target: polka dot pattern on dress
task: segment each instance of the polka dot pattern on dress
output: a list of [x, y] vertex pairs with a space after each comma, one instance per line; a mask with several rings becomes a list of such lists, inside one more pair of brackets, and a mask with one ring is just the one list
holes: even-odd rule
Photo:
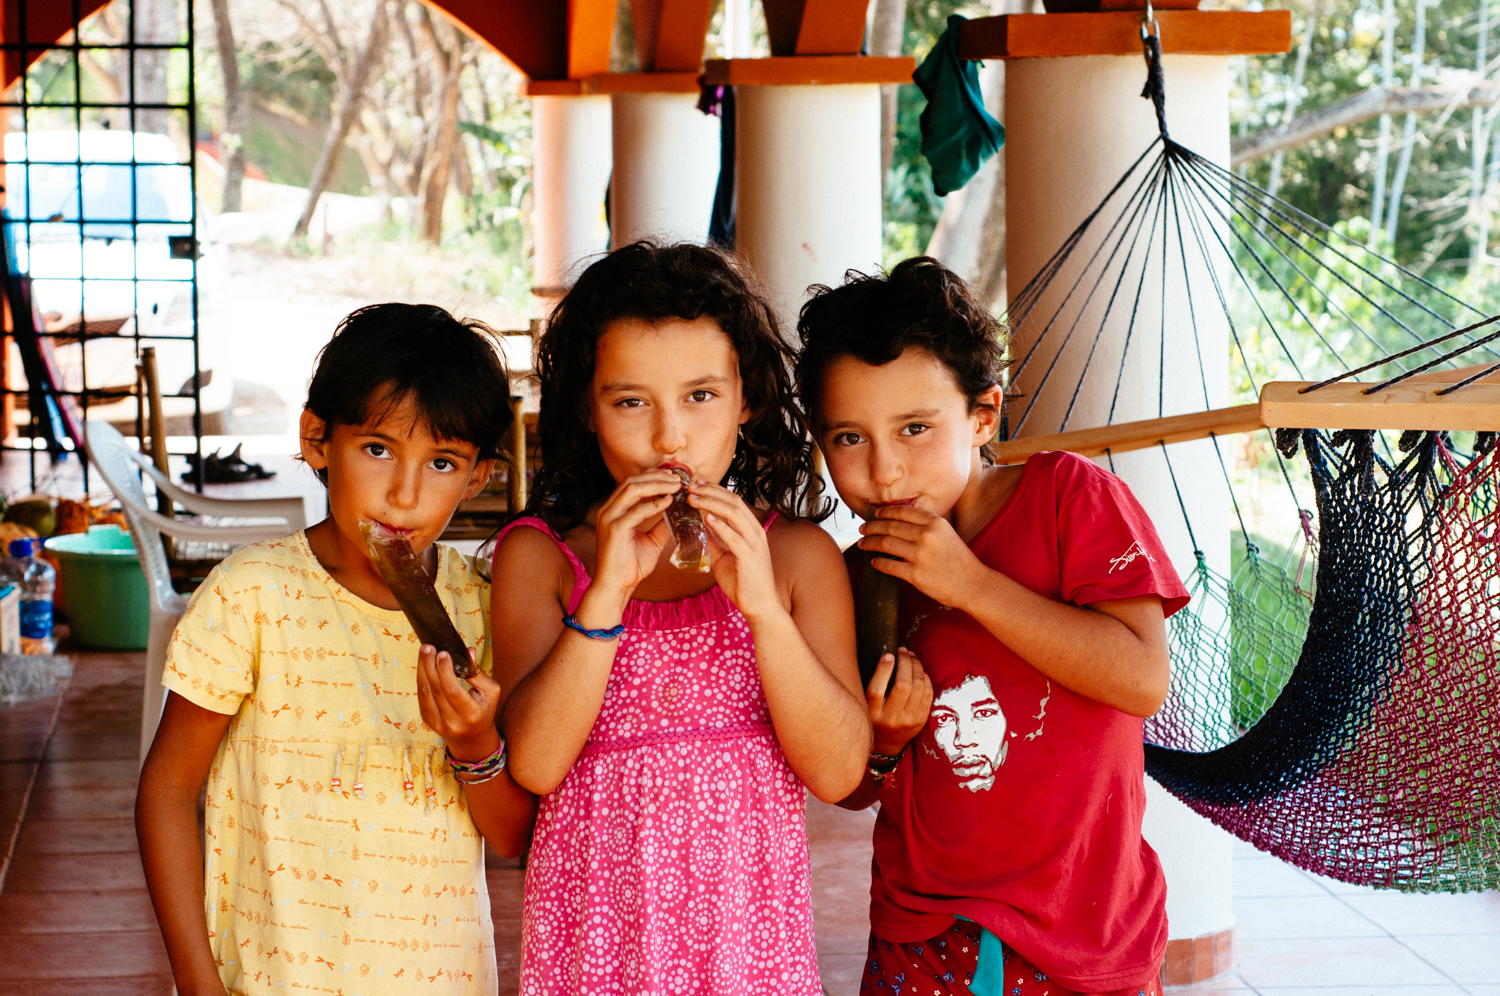
[[[717, 586], [698, 596], [671, 603], [630, 602], [602, 708], [583, 752], [560, 787], [541, 801], [528, 868], [523, 913], [522, 996], [617, 994], [708, 996], [773, 993], [779, 996], [821, 996], [813, 936], [804, 789], [773, 736], [748, 624]], [[581, 565], [564, 545], [575, 572], [574, 606], [589, 583]], [[511, 524], [543, 528], [536, 519]]]

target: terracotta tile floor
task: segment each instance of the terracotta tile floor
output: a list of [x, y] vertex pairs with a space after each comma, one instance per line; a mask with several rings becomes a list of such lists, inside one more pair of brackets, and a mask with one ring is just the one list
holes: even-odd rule
[[[169, 970], [138, 864], [132, 819], [143, 654], [75, 654], [75, 675], [64, 697], [0, 710], [0, 857], [4, 858], [0, 925], [0, 991], [9, 996], [166, 996], [171, 993]], [[1234, 971], [1208, 984], [1179, 991], [1186, 996], [1500, 996], [1500, 894], [1409, 896], [1376, 892], [1321, 880], [1241, 845], [1236, 854], [1237, 963]], [[850, 813], [812, 801], [808, 809], [818, 950], [825, 988], [831, 996], [855, 996], [866, 938], [872, 812]], [[514, 994], [518, 965], [522, 873], [513, 862], [492, 860], [488, 871], [503, 994]]]
[[[137, 770], [136, 761], [143, 655], [91, 653], [74, 653], [75, 675], [62, 700], [40, 700], [0, 711], [0, 854], [12, 847], [0, 899], [0, 986], [5, 996], [116, 996], [170, 996], [170, 974], [137, 856], [132, 814]], [[854, 993], [867, 932], [866, 904], [869, 876], [871, 813], [850, 813], [813, 802], [808, 813], [814, 841], [814, 884], [819, 952], [828, 991]], [[517, 992], [522, 872], [512, 863], [491, 856], [488, 872], [503, 996]]]

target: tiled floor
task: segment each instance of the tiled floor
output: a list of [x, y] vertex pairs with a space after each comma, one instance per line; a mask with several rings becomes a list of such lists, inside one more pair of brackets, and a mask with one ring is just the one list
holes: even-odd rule
[[[168, 968], [137, 858], [132, 820], [142, 654], [77, 654], [76, 673], [60, 707], [49, 699], [0, 710], [0, 858], [14, 842], [0, 897], [0, 991], [9, 996], [167, 996], [171, 991]], [[1236, 858], [1238, 960], [1235, 971], [1206, 985], [1178, 991], [1184, 996], [1462, 996], [1500, 996], [1500, 895], [1412, 896], [1378, 893], [1316, 878], [1243, 846]], [[818, 949], [825, 987], [830, 996], [855, 996], [865, 946], [872, 812], [850, 813], [811, 801], [808, 808]], [[494, 861], [488, 873], [504, 994], [515, 993], [522, 874], [513, 863]], [[29, 785], [31, 790], [24, 820], [14, 832]]]
[[1235, 860], [1236, 964], [1234, 971], [1209, 983], [1177, 990], [1180, 994], [1290, 996], [1500, 996], [1500, 893], [1453, 895], [1406, 895], [1353, 886], [1300, 871], [1244, 844], [1237, 844]]

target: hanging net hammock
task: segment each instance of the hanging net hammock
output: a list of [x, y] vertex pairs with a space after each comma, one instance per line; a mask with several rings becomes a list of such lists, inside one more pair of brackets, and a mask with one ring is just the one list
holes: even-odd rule
[[[1352, 883], [1414, 891], [1462, 891], [1500, 887], [1500, 519], [1493, 437], [1481, 433], [1468, 457], [1443, 433], [1404, 433], [1398, 446], [1378, 431], [1281, 431], [1274, 454], [1298, 512], [1299, 553], [1263, 556], [1240, 518], [1244, 552], [1228, 578], [1209, 568], [1201, 551], [1188, 581], [1194, 600], [1170, 621], [1173, 677], [1167, 703], [1146, 725], [1146, 770], [1187, 805], [1237, 836], [1304, 869]], [[1401, 379], [1468, 354], [1492, 364], [1464, 383], [1500, 368], [1482, 312], [1172, 140], [1167, 133], [1159, 35], [1142, 30], [1149, 76], [1143, 95], [1154, 101], [1160, 134], [1010, 305], [1008, 317], [1015, 340], [1032, 343], [1012, 370], [1013, 381], [1031, 366], [1032, 393], [1004, 433], [1020, 430], [1041, 411], [1061, 412], [1059, 422], [1031, 430], [1065, 432], [1089, 379], [1112, 392], [1107, 421], [1113, 424], [1131, 349], [1160, 353], [1157, 399], [1166, 398], [1168, 285], [1182, 289], [1195, 343], [1207, 319], [1223, 322], [1253, 391], [1257, 344], [1266, 344], [1305, 381], [1304, 365]], [[1299, 499], [1287, 463], [1300, 451], [1312, 479], [1312, 508]], [[1159, 329], [1139, 317], [1157, 295], [1162, 302]], [[1213, 407], [1201, 346], [1204, 408]], [[1106, 330], [1124, 328], [1116, 346], [1102, 345]], [[1161, 445], [1164, 469], [1177, 484], [1167, 447]], [[1229, 473], [1216, 437], [1212, 443], [1227, 483]]]

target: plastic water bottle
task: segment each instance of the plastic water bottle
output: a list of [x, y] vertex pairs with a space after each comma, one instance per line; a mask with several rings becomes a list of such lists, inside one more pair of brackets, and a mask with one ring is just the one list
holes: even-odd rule
[[49, 563], [36, 555], [43, 545], [41, 539], [26, 539], [12, 540], [9, 546], [10, 560], [8, 573], [21, 587], [20, 621], [22, 654], [53, 654], [56, 646], [53, 634], [53, 598], [56, 582], [56, 572]]

